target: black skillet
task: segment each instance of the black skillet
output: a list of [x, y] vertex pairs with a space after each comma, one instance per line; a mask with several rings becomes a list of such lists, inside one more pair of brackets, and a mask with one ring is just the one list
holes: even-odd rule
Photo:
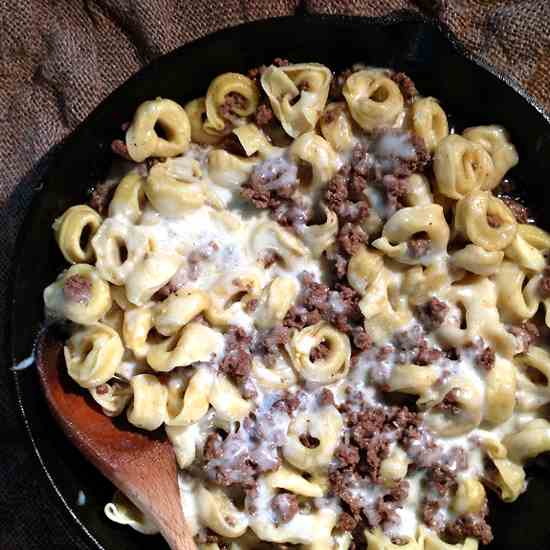
[[[211, 79], [222, 72], [233, 71], [242, 72], [278, 57], [285, 57], [293, 61], [317, 61], [337, 70], [358, 62], [403, 70], [412, 77], [423, 94], [438, 97], [448, 112], [453, 113], [463, 125], [499, 123], [509, 129], [520, 156], [520, 163], [511, 175], [526, 203], [536, 206], [543, 216], [538, 222], [544, 224], [544, 206], [549, 203], [547, 182], [550, 171], [550, 122], [539, 105], [516, 85], [467, 54], [448, 31], [410, 13], [400, 12], [384, 18], [369, 18], [333, 16], [298, 16], [257, 22], [222, 31], [185, 46], [157, 60], [142, 70], [106, 99], [68, 139], [45, 179], [43, 188], [36, 196], [18, 239], [14, 264], [8, 352], [10, 364], [15, 364], [30, 355], [36, 335], [43, 321], [42, 290], [64, 266], [50, 227], [53, 219], [71, 205], [84, 201], [90, 188], [103, 177], [111, 161], [110, 142], [121, 135], [120, 125], [130, 119], [135, 109], [142, 101], [158, 96], [168, 97], [181, 102], [203, 95]], [[145, 537], [108, 521], [101, 510], [114, 491], [109, 483], [73, 449], [53, 420], [42, 396], [36, 371], [32, 368], [14, 373], [18, 403], [33, 447], [45, 475], [44, 482], [50, 484], [59, 497], [58, 503], [74, 520], [73, 532], [66, 535], [85, 539], [90, 547], [118, 550], [166, 547], [160, 537]], [[539, 466], [527, 492], [511, 505], [491, 502], [495, 539], [489, 549], [547, 550], [550, 546], [550, 522], [547, 518], [550, 499], [550, 470]], [[77, 505], [79, 490], [85, 494], [85, 505]]]

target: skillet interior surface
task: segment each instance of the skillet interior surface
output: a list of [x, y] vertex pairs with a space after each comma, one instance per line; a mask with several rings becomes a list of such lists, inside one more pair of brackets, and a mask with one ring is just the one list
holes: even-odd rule
[[[520, 163], [510, 176], [518, 185], [521, 197], [540, 211], [539, 223], [545, 226], [544, 207], [548, 202], [546, 180], [550, 167], [550, 123], [535, 102], [478, 62], [468, 58], [449, 33], [416, 15], [399, 13], [382, 19], [352, 18], [336, 16], [300, 16], [261, 21], [222, 31], [181, 48], [157, 60], [138, 73], [104, 101], [68, 139], [58, 154], [34, 201], [18, 239], [10, 307], [9, 364], [16, 364], [31, 354], [35, 337], [43, 321], [42, 290], [64, 266], [53, 237], [51, 222], [69, 206], [86, 200], [88, 190], [103, 178], [111, 162], [110, 141], [121, 136], [120, 125], [131, 119], [134, 109], [143, 101], [158, 96], [171, 98], [182, 103], [204, 94], [211, 79], [224, 71], [242, 72], [282, 56], [293, 61], [319, 61], [334, 69], [342, 69], [356, 62], [394, 68], [410, 75], [423, 95], [432, 95], [441, 100], [446, 111], [456, 116], [458, 129], [463, 125], [499, 123], [509, 129], [520, 156]], [[151, 538], [133, 533], [130, 529], [113, 524], [103, 516], [103, 506], [112, 496], [112, 487], [69, 443], [53, 420], [42, 396], [36, 371], [32, 368], [14, 373], [18, 402], [32, 444], [47, 478], [59, 497], [58, 504], [74, 517], [72, 536], [80, 537], [85, 530], [89, 547], [122, 550], [165, 546], [160, 537]], [[550, 537], [550, 523], [546, 519], [545, 505], [550, 499], [550, 466], [540, 461], [528, 471], [537, 474], [526, 493], [510, 506], [492, 500], [490, 522], [494, 528], [495, 540], [487, 549], [547, 550]], [[87, 500], [83, 506], [77, 505], [79, 491], [83, 491]]]

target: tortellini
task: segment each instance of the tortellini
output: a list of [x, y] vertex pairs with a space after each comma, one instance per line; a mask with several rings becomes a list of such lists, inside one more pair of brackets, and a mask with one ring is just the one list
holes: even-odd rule
[[259, 223], [252, 232], [249, 246], [258, 259], [267, 252], [275, 252], [278, 260], [284, 263], [285, 266], [291, 267], [297, 262], [299, 258], [307, 255], [308, 251], [301, 241], [294, 235], [276, 223], [269, 221]]
[[353, 133], [352, 119], [345, 103], [340, 102], [338, 103], [329, 103], [326, 107], [323, 116], [320, 121], [321, 132], [326, 141], [330, 144], [335, 151], [348, 151], [352, 149], [356, 143], [356, 139]]
[[199, 290], [187, 290], [183, 289], [173, 294], [156, 306], [154, 313], [154, 319], [153, 323], [157, 331], [164, 336], [170, 336], [175, 333], [181, 328], [210, 306], [210, 297], [206, 292]]
[[166, 419], [167, 413], [167, 406], [168, 392], [166, 387], [159, 381], [157, 377], [151, 374], [139, 374], [130, 380], [133, 395], [133, 399], [127, 410], [127, 417], [129, 422], [135, 426], [148, 431], [153, 431], [159, 428]]
[[197, 499], [198, 503], [198, 514], [204, 525], [205, 525], [216, 533], [229, 538], [235, 538], [243, 535], [248, 526], [248, 520], [247, 515], [237, 509], [235, 505], [225, 493], [220, 488], [214, 488], [210, 490], [203, 486], [198, 487]]
[[85, 325], [93, 324], [101, 320], [111, 308], [112, 300], [109, 284], [102, 279], [95, 268], [86, 264], [77, 264], [72, 266], [55, 281], [44, 290], [44, 302], [48, 315], [58, 318], [64, 318]]
[[[299, 375], [309, 382], [325, 384], [334, 382], [347, 375], [350, 364], [351, 347], [347, 336], [326, 323], [322, 322], [305, 328], [295, 334], [287, 347], [294, 366]], [[327, 348], [327, 355], [316, 360], [312, 358], [312, 352], [319, 344], [324, 344]]]
[[282, 322], [285, 316], [297, 297], [299, 288], [294, 278], [280, 276], [275, 278], [263, 291], [259, 299], [258, 305], [255, 312], [255, 324], [261, 328], [270, 328]]
[[181, 379], [176, 378], [168, 384], [167, 405], [167, 413], [166, 424], [169, 426], [186, 426], [197, 422], [208, 413], [210, 389], [214, 380], [213, 373], [206, 368], [200, 368], [190, 377], [187, 385], [183, 387]]
[[473, 243], [489, 251], [497, 251], [506, 248], [513, 240], [517, 231], [517, 224], [513, 214], [503, 201], [493, 196], [488, 191], [473, 191], [457, 202], [455, 214], [455, 230], [463, 235]]
[[383, 126], [392, 126], [403, 112], [404, 108], [404, 98], [397, 84], [381, 72], [373, 70], [361, 70], [348, 77], [344, 85], [343, 94], [346, 100], [353, 118], [364, 130], [372, 130], [376, 127]]
[[156, 210], [166, 217], [179, 217], [186, 210], [200, 207], [206, 200], [201, 179], [202, 173], [199, 163], [193, 159], [186, 159], [184, 166], [180, 161], [179, 172], [176, 176], [171, 170], [172, 165], [170, 161], [155, 164], [149, 172], [145, 186], [145, 192], [149, 200]]
[[190, 126], [191, 138], [193, 142], [201, 144], [208, 144], [213, 145], [219, 143], [224, 136], [223, 132], [216, 132], [211, 128], [205, 128], [206, 118], [206, 102], [204, 97], [193, 100], [186, 104], [184, 108], [189, 120]]
[[112, 200], [109, 205], [109, 216], [112, 217], [120, 216], [124, 217], [134, 224], [140, 219], [146, 199], [144, 188], [145, 178], [136, 171], [132, 171], [119, 181]]
[[442, 140], [448, 136], [449, 130], [447, 118], [445, 113], [439, 104], [434, 98], [429, 97], [416, 100], [411, 107], [412, 124], [414, 132], [423, 139], [428, 151], [433, 152]]
[[56, 240], [63, 255], [68, 262], [73, 263], [91, 262], [95, 256], [91, 243], [91, 239], [97, 231], [102, 222], [101, 216], [94, 210], [88, 206], [84, 205], [78, 205], [69, 208], [61, 217], [56, 219], [53, 225]]
[[336, 214], [323, 205], [323, 209], [326, 219], [324, 223], [317, 225], [301, 226], [299, 230], [299, 234], [301, 238], [308, 247], [315, 258], [320, 258], [335, 242], [338, 231], [338, 219]]
[[81, 386], [85, 388], [94, 388], [110, 380], [114, 375], [122, 359], [124, 348], [118, 334], [110, 327], [98, 323], [81, 328], [71, 336], [64, 349], [65, 359], [69, 375]]
[[457, 267], [478, 275], [487, 276], [492, 275], [498, 271], [504, 256], [504, 252], [497, 250], [489, 251], [479, 245], [473, 244], [467, 244], [465, 247], [453, 253], [451, 257], [452, 264]]
[[335, 173], [337, 169], [337, 157], [335, 152], [326, 140], [312, 132], [309, 132], [302, 135], [295, 140], [289, 150], [290, 158], [295, 161], [305, 163], [311, 166], [312, 174], [311, 186], [315, 188], [327, 182]]
[[[382, 237], [374, 241], [372, 245], [382, 251], [387, 255], [401, 262], [408, 264], [418, 264], [429, 265], [440, 255], [445, 253], [449, 239], [449, 228], [445, 219], [442, 208], [438, 205], [431, 205], [402, 208], [391, 217], [383, 228]], [[427, 241], [426, 247], [418, 252], [411, 244], [410, 239], [414, 240], [418, 236]]]
[[[462, 377], [451, 377], [441, 390], [438, 398], [434, 401], [428, 396], [419, 400], [419, 404], [429, 407], [426, 418], [426, 424], [434, 433], [447, 437], [457, 436], [469, 432], [480, 424], [483, 416], [483, 394], [473, 381]], [[456, 408], [456, 413], [449, 418], [438, 406], [451, 391], [453, 395], [453, 402]]]
[[435, 151], [433, 164], [438, 192], [445, 196], [457, 200], [462, 198], [472, 191], [486, 188], [494, 169], [494, 165], [490, 155], [483, 147], [457, 134], [451, 134], [440, 142]]
[[487, 375], [486, 402], [486, 409], [484, 417], [487, 421], [493, 424], [499, 424], [504, 422], [512, 416], [514, 410], [516, 398], [516, 375], [515, 370], [512, 364], [504, 359], [498, 359]]
[[259, 100], [259, 93], [255, 84], [252, 80], [241, 74], [237, 73], [225, 73], [215, 78], [211, 83], [207, 91], [205, 102], [207, 120], [204, 125], [204, 130], [208, 133], [214, 133], [221, 132], [225, 129], [226, 123], [222, 115], [221, 110], [222, 106], [226, 103], [228, 96], [233, 96], [235, 102], [231, 108], [232, 112], [239, 117], [246, 117], [254, 113], [257, 107]]
[[329, 69], [322, 65], [314, 63], [304, 63], [282, 67], [270, 66], [263, 73], [261, 79], [261, 85], [270, 101], [273, 110], [287, 134], [294, 138], [314, 129], [326, 103], [332, 75]]
[[164, 372], [170, 371], [177, 367], [184, 367], [196, 362], [210, 360], [222, 351], [222, 338], [220, 334], [207, 326], [197, 322], [190, 322], [180, 332], [151, 344], [146, 357], [148, 363], [155, 371]]
[[[184, 109], [173, 100], [158, 98], [157, 99], [143, 102], [137, 109], [131, 124], [126, 133], [126, 144], [130, 157], [136, 162], [141, 162], [152, 156], [161, 157], [174, 157], [184, 152], [189, 147], [191, 136], [191, 130], [188, 117]], [[157, 126], [163, 130], [159, 136]]]
[[541, 418], [531, 421], [519, 431], [504, 438], [503, 443], [506, 447], [508, 451], [508, 457], [512, 460], [519, 463], [523, 463], [528, 459], [550, 450], [550, 423]]
[[491, 156], [494, 168], [482, 188], [490, 190], [494, 188], [501, 182], [508, 170], [518, 164], [519, 158], [516, 149], [513, 144], [509, 141], [509, 137], [505, 129], [496, 125], [467, 128], [462, 135], [467, 139], [482, 146]]
[[128, 277], [149, 251], [149, 243], [144, 233], [139, 226], [133, 226], [117, 218], [108, 218], [99, 228], [91, 242], [96, 256], [96, 267], [102, 278], [116, 285], [123, 285]]
[[209, 152], [208, 160], [209, 174], [212, 181], [218, 185], [231, 189], [237, 189], [242, 184], [247, 181], [254, 168], [260, 161], [255, 158], [245, 158], [234, 155], [224, 150], [219, 149], [215, 149]]

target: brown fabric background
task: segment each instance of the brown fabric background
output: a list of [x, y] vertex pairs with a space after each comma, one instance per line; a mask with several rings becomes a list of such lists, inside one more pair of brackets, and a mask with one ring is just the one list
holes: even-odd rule
[[[218, 29], [257, 19], [292, 14], [297, 10], [330, 14], [383, 15], [397, 9], [415, 8], [446, 23], [471, 51], [520, 83], [546, 108], [550, 111], [550, 0], [304, 0], [224, 0], [220, 2], [188, 0], [29, 0], [20, 2], [0, 1], [0, 182], [0, 305], [6, 319], [6, 293], [15, 237], [31, 197], [33, 188], [48, 165], [49, 152], [106, 96], [149, 61], [181, 45]], [[87, 548], [67, 517], [56, 508], [55, 496], [47, 486], [17, 418], [7, 366], [0, 367], [0, 437], [2, 452], [0, 459], [0, 546], [3, 550], [51, 548]]]

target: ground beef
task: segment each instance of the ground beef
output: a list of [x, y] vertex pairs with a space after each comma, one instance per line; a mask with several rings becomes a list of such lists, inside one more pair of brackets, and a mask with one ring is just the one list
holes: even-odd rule
[[[298, 297], [296, 305], [290, 308], [283, 322], [285, 327], [301, 329], [324, 320], [331, 324], [340, 331], [351, 334], [353, 330], [362, 320], [362, 316], [358, 307], [359, 296], [352, 288], [337, 282], [331, 292], [328, 286], [321, 283], [317, 283], [309, 273], [305, 272], [301, 274], [302, 290]], [[362, 343], [367, 344], [366, 337]]]
[[393, 342], [395, 347], [395, 360], [397, 364], [412, 363], [420, 365], [428, 365], [436, 361], [442, 357], [443, 353], [440, 349], [430, 347], [428, 342], [423, 333], [420, 327], [417, 325], [408, 330], [394, 334]]
[[486, 371], [490, 371], [494, 367], [495, 361], [495, 354], [494, 350], [489, 347], [485, 347], [476, 357], [475, 361], [477, 367], [484, 369]]
[[330, 354], [330, 349], [326, 343], [322, 342], [312, 349], [310, 353], [310, 360], [313, 362], [319, 361], [324, 359]]
[[466, 514], [459, 517], [451, 523], [446, 526], [445, 531], [446, 537], [452, 542], [461, 542], [468, 537], [473, 537], [479, 539], [482, 544], [486, 545], [490, 543], [493, 539], [492, 531], [485, 518], [483, 513], [477, 514]]
[[276, 222], [285, 227], [291, 227], [295, 229], [302, 229], [307, 225], [311, 218], [312, 210], [300, 201], [292, 199], [288, 199], [281, 202], [282, 203], [271, 212], [271, 216]]
[[244, 306], [243, 305], [243, 309], [246, 313], [251, 314], [256, 310], [259, 304], [259, 300], [255, 298], [248, 300]]
[[112, 152], [118, 156], [123, 158], [126, 160], [133, 161], [129, 154], [128, 149], [125, 142], [120, 139], [116, 139], [111, 142], [111, 148]]
[[424, 366], [429, 365], [437, 361], [441, 358], [443, 354], [441, 350], [434, 348], [429, 347], [427, 340], [423, 340], [419, 346], [414, 362], [419, 365]]
[[335, 458], [345, 467], [354, 466], [360, 461], [359, 449], [354, 446], [341, 444], [337, 449], [335, 453]]
[[260, 103], [254, 115], [254, 120], [257, 126], [262, 127], [267, 125], [271, 123], [274, 118], [274, 114], [272, 108], [266, 103]]
[[456, 390], [451, 390], [445, 395], [443, 399], [436, 407], [438, 410], [446, 412], [455, 415], [459, 414], [462, 411], [458, 405], [458, 396]]
[[289, 416], [293, 414], [293, 412], [297, 410], [301, 403], [300, 397], [295, 394], [289, 394], [274, 403], [273, 408], [276, 410], [284, 410]]
[[269, 411], [251, 415], [243, 420], [237, 430], [229, 434], [218, 448], [219, 440], [213, 438], [209, 451], [213, 451], [216, 456], [212, 458], [205, 457], [203, 466], [208, 479], [222, 486], [228, 486], [237, 485], [246, 489], [253, 489], [258, 475], [266, 472], [275, 471], [280, 467], [281, 461], [279, 454], [279, 449], [286, 441], [286, 426], [290, 416], [284, 406], [274, 404]]
[[344, 202], [344, 201], [348, 199], [348, 178], [341, 173], [337, 173], [329, 182], [325, 195], [325, 201], [328, 207], [333, 211], [337, 211]]
[[220, 458], [223, 454], [222, 444], [223, 440], [220, 434], [216, 432], [213, 432], [208, 435], [204, 445], [203, 451], [203, 455], [206, 460], [211, 460], [216, 458]]
[[101, 216], [107, 216], [109, 205], [114, 195], [118, 183], [114, 181], [110, 183], [103, 182], [98, 184], [93, 191], [88, 202], [89, 206], [97, 211]]
[[372, 346], [372, 339], [363, 327], [354, 327], [352, 330], [352, 342], [355, 347], [362, 351], [366, 351], [368, 349]]
[[529, 222], [530, 214], [528, 208], [520, 203], [518, 201], [506, 196], [500, 196], [501, 200], [509, 207], [515, 217], [517, 222], [521, 224], [525, 224]]
[[253, 399], [257, 397], [258, 393], [256, 385], [252, 377], [239, 377], [238, 381], [239, 383], [239, 387], [242, 397], [246, 399]]
[[490, 227], [494, 228], [498, 228], [502, 224], [501, 220], [498, 216], [491, 214], [487, 214], [487, 222]]
[[283, 492], [273, 497], [271, 504], [273, 510], [276, 516], [276, 523], [285, 523], [291, 520], [295, 516], [298, 511], [298, 498], [295, 494]]
[[222, 541], [222, 537], [213, 531], [207, 528], [199, 530], [196, 536], [196, 542], [200, 544], [215, 544], [219, 545], [223, 544]]
[[417, 94], [417, 90], [414, 83], [411, 78], [402, 72], [391, 74], [391, 78], [399, 87], [406, 103], [412, 103], [415, 98]]
[[380, 519], [380, 524], [384, 527], [398, 523], [400, 520], [396, 510], [403, 502], [407, 498], [409, 490], [409, 483], [405, 480], [401, 480], [393, 487], [391, 489], [389, 493], [378, 498], [376, 504], [376, 510]]
[[322, 406], [334, 405], [335, 404], [334, 400], [334, 396], [331, 390], [327, 389], [328, 388], [323, 388], [320, 393], [318, 399], [319, 405]]
[[386, 199], [390, 215], [399, 209], [405, 207], [405, 199], [408, 187], [407, 186], [407, 179], [389, 174], [382, 177], [382, 185], [386, 195]]
[[[372, 141], [369, 146], [367, 155], [362, 163], [363, 175], [367, 176], [367, 179], [378, 180], [387, 174], [402, 178], [424, 170], [431, 160], [431, 157], [422, 138], [411, 132], [393, 128], [382, 128], [374, 131], [371, 136]], [[413, 148], [414, 153], [404, 156], [400, 156], [393, 150], [388, 150], [384, 146], [384, 139], [389, 135]]]
[[347, 223], [340, 230], [337, 237], [337, 242], [341, 249], [345, 251], [349, 256], [353, 256], [358, 251], [359, 247], [367, 241], [367, 236], [361, 227]]
[[309, 326], [320, 322], [322, 318], [318, 310], [309, 311], [303, 307], [297, 306], [292, 306], [287, 313], [283, 322], [284, 326], [290, 328], [295, 328], [299, 330], [303, 329], [305, 326]]
[[294, 193], [299, 183], [297, 175], [297, 166], [292, 164], [288, 164], [279, 158], [266, 160], [255, 167], [249, 178], [241, 187], [241, 193], [243, 197], [251, 201], [257, 208], [274, 210], [282, 205], [284, 201], [290, 199]]
[[228, 119], [235, 114], [235, 109], [242, 109], [246, 108], [248, 102], [246, 98], [240, 94], [236, 92], [229, 92], [224, 98], [224, 102], [219, 109], [220, 115], [224, 118]]
[[303, 289], [300, 300], [302, 305], [308, 309], [317, 309], [323, 311], [328, 308], [329, 287], [321, 283], [317, 283], [309, 272], [303, 272], [300, 277], [303, 285]]
[[252, 362], [252, 358], [250, 351], [251, 338], [245, 332], [241, 327], [230, 327], [225, 339], [226, 343], [224, 356], [219, 366], [220, 370], [230, 376], [239, 378], [246, 377], [250, 374]]
[[69, 302], [76, 302], [82, 304], [88, 304], [91, 296], [91, 292], [92, 284], [90, 280], [80, 275], [72, 275], [64, 280], [63, 293], [64, 299]]
[[419, 321], [426, 331], [430, 332], [438, 328], [443, 322], [449, 309], [447, 305], [443, 302], [434, 297], [431, 298], [431, 299], [416, 308], [416, 315]]
[[543, 299], [550, 297], [550, 267], [546, 267], [543, 272], [543, 275], [538, 287], [539, 293]]
[[326, 259], [331, 263], [335, 276], [338, 280], [342, 280], [346, 277], [347, 273], [348, 265], [349, 261], [349, 257], [340, 252], [338, 248], [330, 249], [326, 252]]
[[411, 412], [405, 407], [395, 407], [387, 409], [380, 407], [370, 407], [366, 405], [360, 396], [355, 396], [354, 392], [350, 392], [345, 402], [338, 407], [344, 418], [346, 424], [350, 430], [350, 436], [349, 443], [341, 445], [336, 454], [338, 466], [335, 470], [350, 470], [375, 483], [379, 483], [379, 469], [381, 461], [388, 456], [390, 441], [395, 439], [397, 443], [406, 435], [407, 431], [417, 427], [420, 421], [419, 416]]
[[290, 65], [290, 61], [289, 60], [285, 58], [278, 57], [274, 59], [272, 64], [276, 66], [277, 67], [285, 67]]
[[407, 250], [409, 255], [413, 258], [420, 258], [426, 254], [429, 250], [431, 245], [430, 239], [423, 237], [418, 237], [412, 236], [407, 242]]
[[272, 250], [266, 250], [262, 255], [260, 259], [265, 269], [267, 269], [277, 262], [280, 258], [276, 251]]
[[520, 326], [513, 326], [508, 329], [509, 332], [515, 336], [519, 344], [518, 352], [522, 353], [526, 352], [529, 348], [537, 339], [540, 335], [539, 329], [537, 327], [534, 323], [528, 321], [524, 321]]
[[101, 384], [95, 388], [95, 392], [99, 395], [104, 395], [108, 393], [109, 391], [109, 385], [105, 383]]
[[277, 354], [279, 351], [279, 347], [287, 344], [290, 339], [290, 332], [287, 326], [282, 325], [278, 325], [264, 332], [259, 332], [255, 346], [255, 350], [261, 354]]
[[169, 295], [178, 291], [186, 282], [189, 277], [199, 272], [198, 265], [194, 264], [190, 264], [188, 265], [182, 265], [168, 283], [162, 287], [153, 296], [154, 301], [161, 301], [168, 297]]
[[336, 526], [336, 528], [342, 531], [353, 531], [359, 522], [351, 515], [346, 512], [342, 512], [339, 517]]
[[400, 409], [396, 408], [388, 410], [366, 406], [363, 399], [351, 390], [348, 400], [340, 407], [347, 425], [351, 428], [352, 433], [349, 443], [342, 443], [335, 452], [335, 460], [329, 470], [329, 481], [331, 492], [340, 498], [344, 510], [338, 528], [345, 530], [354, 529], [360, 521], [371, 528], [381, 525], [385, 528], [399, 519], [396, 511], [408, 496], [408, 482], [403, 481], [388, 489], [383, 489], [374, 506], [367, 506], [357, 497], [353, 495], [353, 488], [359, 484], [380, 483], [378, 472], [380, 463], [388, 454], [389, 441], [395, 439], [398, 444], [406, 431], [419, 424], [419, 418], [404, 408]]
[[301, 434], [299, 438], [300, 443], [305, 447], [309, 449], [317, 448], [318, 447], [320, 443], [319, 439], [316, 438], [312, 436], [308, 433], [304, 434]]
[[436, 500], [430, 499], [426, 499], [422, 505], [422, 518], [425, 524], [430, 528], [439, 533], [444, 530], [444, 522], [441, 517], [437, 514], [441, 508], [441, 504]]
[[445, 465], [441, 464], [437, 464], [428, 470], [428, 477], [429, 485], [434, 489], [435, 489], [440, 496], [444, 496], [456, 490], [458, 483], [457, 484], [456, 474], [452, 469]]

